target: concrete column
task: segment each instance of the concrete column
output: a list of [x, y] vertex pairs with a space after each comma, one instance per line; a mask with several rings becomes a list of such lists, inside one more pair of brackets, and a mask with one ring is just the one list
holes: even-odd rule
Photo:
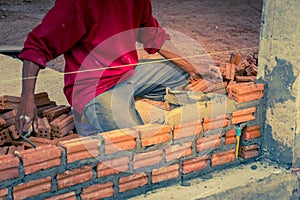
[[293, 167], [300, 168], [300, 75], [300, 0], [264, 0], [263, 7], [261, 34], [260, 40], [259, 63], [259, 71], [258, 78], [266, 84], [265, 97], [265, 113], [263, 113], [264, 142], [265, 148], [263, 151], [266, 156], [273, 160], [287, 164], [293, 164]]

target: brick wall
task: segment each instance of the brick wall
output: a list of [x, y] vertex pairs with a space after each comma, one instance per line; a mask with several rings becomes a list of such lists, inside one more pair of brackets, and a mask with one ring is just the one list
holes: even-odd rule
[[[199, 121], [192, 121], [172, 126], [157, 124], [139, 126], [131, 129], [122, 129], [96, 135], [91, 137], [77, 138], [41, 146], [34, 149], [15, 151], [13, 155], [4, 155], [0, 157], [0, 199], [49, 199], [54, 200], [69, 199], [124, 198], [146, 192], [153, 189], [166, 186], [170, 184], [179, 183], [212, 171], [250, 161], [261, 154], [260, 119], [260, 101], [256, 100], [238, 104], [238, 110], [226, 115], [222, 115], [213, 119], [205, 118]], [[241, 141], [238, 151], [240, 156], [236, 157], [236, 130], [238, 126], [242, 129]]]

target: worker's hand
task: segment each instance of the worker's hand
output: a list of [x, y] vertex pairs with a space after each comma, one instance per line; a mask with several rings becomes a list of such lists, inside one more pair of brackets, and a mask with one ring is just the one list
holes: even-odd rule
[[214, 66], [210, 65], [212, 66], [198, 67], [197, 66], [196, 71], [192, 76], [192, 78], [196, 78], [196, 77], [200, 76], [207, 80], [211, 82], [219, 82], [223, 80], [222, 77], [222, 75], [218, 67]]
[[37, 125], [37, 111], [34, 99], [34, 95], [22, 95], [21, 98], [20, 103], [16, 117], [15, 122], [16, 120], [16, 129], [18, 130], [19, 134], [22, 134], [22, 136], [24, 132], [28, 132], [33, 130], [31, 129], [35, 129], [36, 131]]

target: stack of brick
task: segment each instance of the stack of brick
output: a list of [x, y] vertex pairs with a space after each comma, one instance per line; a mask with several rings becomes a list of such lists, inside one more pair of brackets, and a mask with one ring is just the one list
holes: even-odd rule
[[[51, 140], [58, 137], [62, 137], [73, 133], [74, 127], [73, 117], [69, 114], [72, 109], [68, 106], [57, 106], [55, 102], [51, 101], [50, 100], [47, 93], [46, 92], [35, 94], [35, 102], [37, 106], [38, 114], [38, 126], [34, 133], [31, 134], [31, 140], [33, 140], [34, 144], [42, 145], [54, 143]], [[16, 151], [19, 151], [23, 149], [31, 148], [32, 146], [28, 143], [23, 140], [20, 135], [16, 129], [15, 124], [15, 120], [16, 114], [20, 101], [20, 97], [5, 95], [0, 98], [0, 155], [12, 154]]]
[[229, 98], [238, 102], [238, 103], [242, 103], [250, 100], [260, 100], [263, 96], [264, 88], [264, 84], [257, 84], [253, 82], [256, 80], [257, 70], [257, 58], [253, 55], [247, 55], [245, 59], [241, 61], [242, 57], [240, 54], [232, 54], [229, 62], [219, 67], [223, 77], [223, 81], [217, 82], [212, 82], [208, 79], [198, 78], [194, 78], [190, 79], [189, 83], [184, 90], [198, 91], [197, 92], [209, 93], [228, 94]]

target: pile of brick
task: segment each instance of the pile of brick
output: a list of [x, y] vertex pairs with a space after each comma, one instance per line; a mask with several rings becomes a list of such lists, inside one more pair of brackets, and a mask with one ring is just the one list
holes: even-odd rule
[[223, 80], [217, 83], [211, 82], [210, 80], [201, 78], [196, 78], [190, 79], [189, 83], [185, 89], [200, 92], [206, 93], [211, 92], [209, 93], [227, 94], [229, 98], [241, 103], [253, 100], [257, 100], [262, 98], [263, 96], [264, 85], [255, 83], [257, 72], [257, 58], [256, 54], [250, 54], [246, 56], [246, 58], [241, 61], [241, 54], [232, 54], [229, 62], [222, 65], [219, 68], [222, 74]]
[[[35, 144], [39, 145], [46, 144], [53, 144], [53, 140], [57, 140], [60, 138], [73, 134], [74, 126], [73, 116], [70, 113], [71, 109], [69, 106], [61, 105], [56, 105], [56, 103], [50, 100], [47, 93], [43, 92], [35, 95], [35, 102], [37, 106], [38, 120], [38, 125], [37, 130], [34, 130], [29, 139]], [[0, 97], [0, 155], [11, 154], [16, 150], [18, 151], [33, 147], [29, 143], [22, 139], [20, 135], [17, 131], [15, 125], [15, 119], [17, 111], [20, 101], [20, 97], [4, 95], [5, 96]]]

